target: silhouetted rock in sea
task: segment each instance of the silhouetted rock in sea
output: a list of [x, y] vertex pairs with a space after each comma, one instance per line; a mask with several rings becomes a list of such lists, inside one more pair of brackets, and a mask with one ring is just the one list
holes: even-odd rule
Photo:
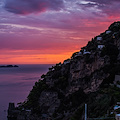
[[0, 68], [8, 68], [19, 67], [18, 65], [4, 65], [0, 66]]

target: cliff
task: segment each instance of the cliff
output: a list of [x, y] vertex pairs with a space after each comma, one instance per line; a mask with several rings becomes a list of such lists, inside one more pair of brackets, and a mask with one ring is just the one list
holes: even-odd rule
[[[106, 31], [95, 37], [85, 46], [79, 51], [73, 54], [70, 59], [65, 60], [63, 63], [56, 64], [55, 66], [52, 66], [46, 74], [41, 76], [41, 79], [37, 82], [35, 84], [29, 94], [26, 101], [20, 104], [18, 108], [16, 108], [19, 112], [17, 113], [16, 120], [41, 120], [45, 119], [58, 120], [82, 120], [84, 112], [84, 104], [87, 103], [88, 105], [88, 116], [91, 118], [96, 117], [100, 117], [105, 116], [108, 111], [110, 112], [117, 101], [120, 101], [119, 93], [120, 89], [118, 85], [120, 78], [115, 82], [115, 77], [117, 74], [119, 78], [120, 72], [120, 21], [112, 23]], [[107, 114], [109, 117], [112, 114]], [[9, 117], [10, 120], [10, 114]]]

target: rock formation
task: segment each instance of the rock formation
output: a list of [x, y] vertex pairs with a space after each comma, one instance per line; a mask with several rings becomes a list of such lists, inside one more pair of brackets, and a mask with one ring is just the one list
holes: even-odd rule
[[[71, 58], [66, 60], [62, 64], [60, 63], [55, 65], [50, 68], [46, 75], [42, 75], [40, 81], [36, 82], [29, 94], [26, 101], [20, 105], [15, 109], [19, 110], [16, 120], [45, 120], [49, 119], [54, 120], [82, 120], [84, 112], [84, 105], [85, 103], [89, 104], [89, 117], [100, 117], [105, 115], [107, 110], [111, 110], [112, 106], [120, 99], [118, 96], [119, 92], [119, 88], [115, 86], [113, 81], [115, 76], [120, 74], [120, 21], [112, 23], [109, 28], [104, 32], [94, 38], [85, 46], [79, 51], [73, 54]], [[26, 110], [30, 110], [30, 114], [27, 114], [27, 119], [24, 114], [26, 114]], [[19, 119], [21, 115], [21, 119]]]

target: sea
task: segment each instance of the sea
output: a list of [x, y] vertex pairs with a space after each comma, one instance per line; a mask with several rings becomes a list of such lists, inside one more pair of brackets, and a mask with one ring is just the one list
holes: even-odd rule
[[0, 68], [0, 120], [7, 120], [7, 111], [9, 103], [15, 103], [15, 106], [17, 106], [17, 103], [24, 102], [26, 100], [29, 93], [32, 89], [35, 83], [35, 82], [39, 80], [42, 74], [46, 74], [48, 70], [48, 68], [52, 66], [51, 64], [29, 64], [31, 65], [25, 64], [27, 65], [23, 64], [25, 65], [17, 65], [20, 67], [8, 67]]

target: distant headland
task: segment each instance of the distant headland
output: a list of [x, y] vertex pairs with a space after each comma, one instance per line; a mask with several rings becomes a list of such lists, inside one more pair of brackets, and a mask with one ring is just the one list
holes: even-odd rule
[[19, 67], [18, 65], [1, 65], [0, 68], [8, 68]]

